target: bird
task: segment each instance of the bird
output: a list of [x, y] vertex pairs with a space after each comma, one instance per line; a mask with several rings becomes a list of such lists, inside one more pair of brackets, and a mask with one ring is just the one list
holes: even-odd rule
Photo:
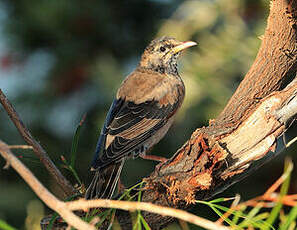
[[177, 65], [177, 61], [181, 52], [187, 48], [197, 45], [197, 43], [192, 41], [181, 42], [171, 37], [163, 36], [152, 41], [145, 49], [138, 65], [133, 72], [126, 77], [118, 90], [108, 113], [99, 137], [94, 157], [91, 166], [91, 171], [95, 171], [93, 178], [85, 193], [85, 199], [111, 199], [118, 182], [124, 162], [128, 158], [144, 157], [147, 151], [150, 149], [162, 139], [172, 124], [175, 115], [184, 100], [185, 92], [185, 86], [178, 72]]

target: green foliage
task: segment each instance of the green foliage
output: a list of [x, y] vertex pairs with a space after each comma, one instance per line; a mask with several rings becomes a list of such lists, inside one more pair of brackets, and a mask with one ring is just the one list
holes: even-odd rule
[[[249, 68], [262, 41], [258, 38], [264, 31], [269, 4], [267, 0], [201, 0], [197, 1], [185, 0], [178, 1], [172, 0], [160, 1], [156, 0], [142, 1], [137, 0], [121, 1], [42, 0], [3, 0], [0, 4], [0, 45], [1, 49], [0, 62], [1, 67], [0, 86], [15, 106], [22, 119], [34, 136], [44, 147], [55, 162], [59, 162], [60, 152], [67, 153], [71, 145], [71, 154], [65, 154], [63, 164], [79, 184], [88, 183], [88, 170], [100, 131], [110, 104], [121, 81], [135, 67], [144, 48], [152, 38], [165, 35], [176, 37], [180, 40], [193, 40], [198, 42], [198, 46], [188, 51], [181, 60], [179, 69], [186, 86], [186, 98], [173, 126], [165, 137], [153, 150], [153, 154], [164, 154], [168, 158], [185, 142], [195, 128], [207, 125], [209, 119], [215, 118], [224, 106]], [[25, 186], [14, 173], [0, 170], [0, 179], [0, 192], [0, 217], [20, 229], [24, 228], [24, 209], [31, 199], [36, 198], [34, 193], [24, 189], [20, 197], [20, 186]], [[264, 190], [274, 178], [267, 178], [267, 174], [277, 176], [279, 161], [253, 176], [254, 187], [244, 183], [240, 184], [240, 189], [232, 187], [228, 190], [231, 194], [244, 191], [243, 195], [251, 196], [260, 190]], [[142, 177], [149, 174], [153, 168], [153, 163], [141, 160], [126, 163], [121, 180], [128, 186], [135, 184]], [[4, 112], [0, 109], [0, 138], [11, 144], [24, 143]], [[24, 162], [45, 185], [55, 191], [56, 187], [37, 159], [22, 152]], [[242, 222], [242, 217], [248, 212], [246, 207], [229, 218], [233, 223]], [[73, 136], [73, 128], [84, 113], [88, 114], [83, 130], [79, 125]], [[296, 209], [292, 209], [287, 219], [291, 224], [295, 221]], [[137, 198], [126, 192], [125, 199], [131, 200]], [[225, 211], [215, 206], [220, 204], [215, 203], [211, 206], [222, 213]], [[297, 148], [292, 146], [292, 153]], [[5, 163], [0, 158], [0, 165]], [[297, 183], [293, 177], [292, 184]], [[261, 214], [261, 209], [255, 218]]]
[[[235, 200], [235, 198], [218, 198], [208, 201], [196, 200], [197, 205], [205, 205], [212, 209], [223, 221], [233, 229], [243, 230], [249, 228], [254, 228], [263, 230], [267, 230], [269, 229], [274, 230], [278, 229], [285, 230], [293, 229], [291, 227], [296, 225], [296, 207], [291, 208], [289, 212], [283, 209], [282, 197], [286, 197], [290, 183], [290, 179], [293, 168], [293, 164], [291, 160], [287, 159], [285, 162], [284, 172], [280, 179], [282, 182], [279, 195], [277, 197], [278, 201], [270, 211], [267, 208], [264, 204], [264, 201], [260, 201], [254, 200], [255, 207], [250, 208], [247, 201], [234, 207], [232, 206], [228, 207], [225, 203]], [[126, 190], [119, 199], [120, 200], [124, 199], [141, 201], [143, 182], [141, 182]], [[97, 224], [98, 228], [103, 222], [108, 220], [111, 227], [114, 220], [116, 209], [107, 209], [96, 215], [96, 210], [86, 220], [90, 221], [94, 215], [100, 216], [100, 220]], [[136, 210], [136, 215], [132, 215], [133, 223], [133, 230], [150, 229], [149, 225], [145, 220], [140, 210]], [[131, 196], [130, 193], [136, 189], [140, 189], [137, 193]], [[289, 214], [284, 214], [285, 216], [281, 217], [280, 212]], [[279, 228], [276, 227], [276, 222], [279, 222]]]
[[291, 161], [287, 160], [285, 162], [284, 173], [282, 177], [284, 178], [284, 181], [281, 187], [280, 191], [279, 200], [275, 207], [272, 210], [270, 214], [268, 220], [267, 218], [267, 223], [271, 225], [276, 221], [278, 217], [283, 205], [281, 201], [282, 198], [286, 195], [287, 195], [289, 189], [290, 183], [291, 174], [293, 169], [293, 164]]
[[[277, 197], [278, 200], [270, 211], [267, 208], [264, 201], [254, 200], [255, 207], [250, 208], [248, 202], [245, 202], [236, 206], [232, 206], [228, 207], [225, 203], [235, 200], [235, 198], [219, 198], [208, 201], [202, 201], [198, 200], [196, 201], [198, 205], [205, 205], [212, 209], [225, 223], [233, 229], [243, 230], [246, 229], [254, 229], [269, 230], [267, 229], [276, 230], [276, 229], [287, 230], [292, 229], [292, 226], [296, 226], [296, 207], [293, 207], [288, 213], [283, 207], [282, 200], [287, 194], [290, 183], [290, 179], [293, 168], [293, 164], [292, 161], [287, 159], [285, 163], [284, 172], [280, 179], [282, 182], [279, 195]], [[119, 199], [119, 200], [124, 199], [141, 201], [143, 183], [139, 183], [125, 191]], [[132, 215], [133, 223], [133, 230], [150, 229], [149, 225], [145, 220], [140, 210], [136, 210], [136, 215]], [[108, 209], [99, 213], [100, 220], [97, 224], [98, 228], [104, 221], [109, 221], [111, 227], [114, 221], [115, 213], [116, 209]], [[129, 194], [136, 189], [140, 190], [132, 196]], [[92, 217], [97, 213], [93, 213], [89, 216]], [[284, 213], [282, 218], [280, 212]], [[278, 228], [276, 222], [280, 223]], [[91, 218], [88, 219], [90, 222]]]
[[[107, 209], [103, 211], [101, 210], [102, 211], [95, 209], [90, 213], [88, 213], [85, 219], [88, 223], [89, 222], [96, 216], [97, 216], [101, 219], [100, 220], [97, 224], [97, 226], [101, 226], [104, 221], [108, 220], [110, 223], [110, 225], [112, 225], [114, 220], [114, 217], [116, 209]], [[120, 200], [125, 200], [130, 201], [136, 198], [137, 196], [137, 200], [140, 201], [141, 199], [141, 188], [143, 187], [144, 183], [143, 181], [136, 184], [128, 189], [125, 189], [125, 190], [122, 195], [117, 199]], [[142, 216], [140, 211], [137, 211], [137, 222], [134, 226], [138, 223], [143, 225], [145, 227], [147, 224]], [[135, 190], [139, 190], [138, 192], [133, 195], [129, 194]], [[136, 229], [138, 228], [137, 226]]]
[[64, 169], [65, 168], [71, 172], [79, 184], [80, 185], [82, 185], [82, 183], [78, 175], [78, 174], [75, 169], [71, 166], [71, 163], [68, 163], [68, 162], [64, 156], [61, 156], [61, 159], [64, 164], [63, 167], [64, 165]]
[[[72, 144], [70, 156], [71, 159], [71, 163], [68, 163], [64, 156], [61, 156], [61, 159], [64, 164], [64, 168], [68, 169], [73, 175], [81, 187], [82, 183], [75, 169], [74, 170], [75, 164], [75, 160], [76, 160], [78, 144], [80, 135], [80, 131], [82, 126], [85, 119], [85, 115], [84, 115], [76, 129], [73, 139]], [[51, 218], [48, 227], [47, 225], [47, 230], [51, 230], [53, 226], [54, 223], [59, 216], [58, 217], [58, 213], [54, 213]], [[64, 200], [66, 201], [71, 201], [77, 197], [79, 196], [79, 194], [75, 194], [77, 195], [74, 195]]]
[[[293, 168], [293, 164], [291, 160], [287, 159], [285, 162], [284, 172], [281, 178], [283, 181], [278, 197], [278, 201], [269, 213], [264, 206], [262, 202], [258, 202], [256, 206], [250, 209], [244, 204], [239, 206], [239, 209], [230, 208], [217, 203], [219, 203], [228, 201], [234, 198], [219, 198], [214, 200], [208, 201], [195, 201], [199, 204], [203, 204], [206, 205], [212, 209], [218, 216], [224, 220], [227, 224], [236, 229], [245, 229], [249, 227], [253, 227], [261, 230], [276, 229], [273, 225], [275, 222], [280, 221], [280, 226], [278, 229], [284, 230], [291, 229], [290, 227], [296, 219], [296, 207], [293, 207], [288, 214], [284, 217], [285, 221], [281, 221], [280, 216], [280, 212], [287, 213], [283, 208], [282, 198], [287, 195], [290, 183], [290, 179]], [[224, 213], [228, 213], [234, 217], [232, 219], [225, 216]]]
[[0, 229], [3, 230], [15, 230], [17, 229], [13, 227], [7, 223], [3, 220], [0, 219]]
[[64, 168], [68, 169], [73, 175], [81, 187], [82, 183], [81, 180], [78, 175], [78, 174], [74, 168], [75, 168], [75, 163], [77, 155], [77, 151], [80, 134], [80, 131], [83, 123], [85, 119], [85, 114], [77, 127], [72, 141], [70, 157], [70, 163], [68, 163], [68, 162], [64, 156], [61, 156], [61, 160], [62, 160], [64, 164]]
[[85, 114], [77, 127], [75, 134], [73, 138], [71, 152], [71, 161], [70, 165], [73, 169], [75, 166], [75, 162], [77, 155], [77, 150], [78, 144], [80, 133], [81, 128], [86, 116]]
[[[143, 226], [145, 230], [149, 230], [151, 229], [148, 224], [143, 217], [141, 213], [141, 210], [137, 210], [137, 215], [135, 223], [133, 227], [133, 230], [141, 230]], [[142, 185], [141, 183], [140, 191], [138, 193], [137, 197], [137, 201], [140, 202], [141, 200], [141, 196], [142, 198], [141, 193], [142, 193], [141, 191]]]
[[59, 213], [54, 213], [51, 218], [49, 223], [47, 227], [47, 230], [52, 230], [53, 228], [53, 226], [55, 222], [59, 215], [57, 214]]
[[[52, 213], [52, 216], [49, 222], [49, 225], [47, 226], [47, 230], [51, 230], [52, 229], [55, 222], [59, 216], [58, 213], [54, 213], [53, 215]], [[64, 201], [68, 202], [66, 201], [71, 201], [80, 196], [79, 194], [75, 194], [75, 195], [69, 197], [64, 200]]]
[[281, 230], [294, 229], [296, 228], [297, 212], [297, 206], [293, 207], [285, 219], [281, 224], [279, 229]]

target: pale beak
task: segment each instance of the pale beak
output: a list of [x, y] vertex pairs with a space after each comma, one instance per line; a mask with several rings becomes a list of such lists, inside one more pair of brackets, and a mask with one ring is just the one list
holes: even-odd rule
[[171, 52], [175, 54], [187, 48], [197, 45], [197, 43], [192, 41], [188, 41], [181, 43], [182, 44], [176, 46], [171, 49]]

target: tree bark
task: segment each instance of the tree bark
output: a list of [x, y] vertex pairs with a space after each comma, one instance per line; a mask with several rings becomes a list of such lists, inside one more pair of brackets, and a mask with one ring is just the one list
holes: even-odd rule
[[68, 180], [67, 180], [56, 166], [52, 161], [46, 152], [43, 148], [39, 143], [39, 142], [34, 139], [30, 132], [20, 118], [18, 114], [4, 94], [0, 88], [0, 102], [14, 124], [23, 138], [27, 143], [30, 147], [31, 145], [35, 154], [40, 160], [40, 161], [45, 167], [49, 173], [61, 188], [65, 195], [70, 196], [78, 193]]
[[[225, 108], [216, 120], [211, 120], [209, 126], [197, 129], [186, 143], [167, 161], [159, 165], [151, 175], [145, 179], [146, 185], [143, 191], [142, 201], [186, 210], [195, 204], [195, 200], [209, 199], [239, 180], [243, 178], [279, 153], [286, 145], [283, 135], [297, 113], [297, 82], [296, 73], [297, 63], [296, 59], [297, 45], [297, 0], [273, 0], [271, 3], [267, 26], [258, 54], [253, 64], [236, 91], [229, 101]], [[143, 212], [144, 217], [152, 229], [160, 229], [170, 223], [173, 219], [169, 217]], [[132, 229], [131, 218], [126, 212], [118, 211], [117, 217], [122, 229]]]
[[[149, 177], [144, 179], [147, 183], [143, 194], [142, 201], [183, 209], [188, 209], [194, 204], [196, 199], [208, 199], [243, 178], [279, 153], [285, 146], [283, 135], [290, 123], [297, 113], [297, 84], [296, 71], [297, 63], [296, 59], [297, 45], [297, 1], [291, 0], [275, 0], [271, 2], [267, 26], [261, 46], [253, 64], [236, 91], [229, 101], [225, 108], [216, 120], [210, 122], [209, 126], [197, 129], [186, 143], [175, 153], [173, 157], [163, 164], [159, 165]], [[171, 222], [172, 218], [157, 215], [150, 213], [144, 213], [145, 219], [153, 229], [159, 229]], [[124, 229], [130, 229], [129, 220], [122, 214], [118, 214], [119, 220]]]

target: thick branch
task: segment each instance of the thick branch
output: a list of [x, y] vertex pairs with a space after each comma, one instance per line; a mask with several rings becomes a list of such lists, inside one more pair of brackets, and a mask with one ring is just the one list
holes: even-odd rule
[[95, 230], [95, 227], [91, 226], [83, 221], [78, 217], [74, 214], [67, 208], [65, 203], [59, 200], [44, 187], [31, 172], [24, 164], [13, 155], [9, 148], [10, 147], [0, 140], [0, 155], [7, 161], [7, 165], [12, 166], [37, 195], [46, 205], [60, 214], [65, 220], [78, 229], [85, 230]]
[[149, 203], [139, 202], [103, 200], [100, 199], [96, 200], [79, 200], [66, 203], [59, 200], [46, 189], [23, 163], [17, 159], [10, 150], [10, 147], [0, 140], [0, 154], [7, 161], [6, 168], [12, 166], [43, 202], [49, 207], [59, 213], [64, 220], [70, 225], [80, 230], [94, 230], [95, 227], [85, 222], [72, 213], [73, 210], [85, 210], [98, 207], [122, 209], [130, 211], [141, 210], [153, 212], [162, 215], [172, 216], [205, 228], [211, 230], [227, 230], [228, 228], [184, 211], [155, 205]]
[[270, 14], [268, 18], [267, 26], [262, 43], [256, 58], [253, 64], [243, 80], [216, 121], [213, 129], [217, 134], [218, 132], [227, 133], [231, 131], [235, 128], [257, 107], [259, 100], [267, 96], [275, 91], [283, 89], [288, 82], [293, 79], [296, 73], [296, 16], [296, 1], [292, 0], [272, 0], [270, 7]]
[[[212, 122], [209, 127], [197, 129], [183, 147], [177, 151], [173, 157], [165, 163], [156, 168], [149, 178], [145, 179], [147, 185], [144, 192], [142, 201], [183, 209], [189, 209], [196, 199], [208, 199], [237, 181], [243, 178], [280, 152], [287, 143], [282, 143], [282, 136], [291, 120], [297, 115], [297, 86], [296, 73], [297, 35], [296, 31], [297, 1], [277, 0], [271, 2], [270, 14], [268, 19], [268, 23], [260, 50], [252, 66], [225, 108], [219, 116], [216, 121]], [[172, 219], [152, 214], [146, 213], [145, 218], [153, 229], [159, 229], [168, 224]], [[119, 219], [126, 221], [124, 217], [119, 214]]]
[[228, 230], [229, 228], [220, 225], [216, 223], [194, 215], [185, 211], [177, 209], [169, 208], [149, 203], [141, 202], [122, 201], [114, 200], [103, 200], [100, 199], [96, 200], [81, 200], [69, 202], [66, 205], [68, 209], [73, 210], [77, 210], [81, 209], [86, 210], [86, 209], [99, 207], [112, 208], [120, 209], [130, 211], [140, 210], [150, 212], [161, 215], [174, 217], [202, 227], [206, 229], [215, 230]]
[[[297, 113], [297, 81], [296, 77], [297, 59], [297, 1], [291, 0], [273, 0], [271, 4], [270, 13], [267, 26], [262, 43], [255, 61], [229, 102], [218, 118], [207, 127], [195, 130], [191, 137], [174, 155], [170, 160], [158, 166], [149, 178], [143, 179], [147, 182], [143, 192], [142, 201], [182, 209], [189, 209], [196, 199], [208, 199], [244, 177], [280, 152], [286, 145], [282, 137], [288, 126]], [[174, 219], [146, 212], [144, 216], [152, 229], [161, 229]], [[120, 211], [117, 216], [123, 229], [129, 229], [130, 219]]]
[[59, 170], [51, 160], [45, 151], [42, 147], [33, 137], [29, 131], [21, 120], [19, 116], [13, 107], [4, 94], [0, 88], [0, 102], [6, 111], [12, 121], [25, 141], [27, 142], [27, 144], [33, 147], [33, 151], [43, 164], [51, 175], [52, 175], [55, 180], [60, 186], [67, 196], [69, 196], [75, 194], [76, 192], [75, 190], [67, 179], [63, 176]]

